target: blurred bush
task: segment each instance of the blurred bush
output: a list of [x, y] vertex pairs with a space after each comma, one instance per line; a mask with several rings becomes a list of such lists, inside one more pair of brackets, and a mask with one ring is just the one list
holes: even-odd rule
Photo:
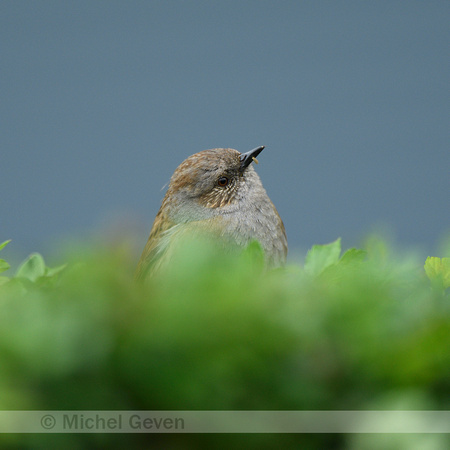
[[[310, 249], [303, 267], [295, 265], [265, 273], [259, 246], [254, 244], [240, 256], [220, 254], [199, 243], [187, 243], [168, 269], [142, 284], [135, 284], [130, 256], [123, 248], [72, 252], [65, 267], [49, 269], [40, 255], [32, 255], [17, 271], [16, 276], [0, 278], [0, 410], [325, 410], [450, 409], [450, 303], [444, 282], [447, 262], [432, 260], [426, 272], [415, 260], [394, 258], [384, 242], [372, 238], [364, 251], [351, 248], [341, 256], [340, 241]], [[37, 435], [0, 435], [0, 446], [14, 448], [45, 448], [56, 443], [62, 448], [159, 448], [165, 444], [177, 448], [226, 448], [237, 443], [248, 448], [274, 448], [280, 445], [305, 448], [411, 448], [411, 435], [394, 435], [195, 435], [109, 434]], [[419, 438], [432, 450], [450, 442], [441, 436], [431, 435]], [[0, 271], [8, 269], [7, 263], [0, 260]]]

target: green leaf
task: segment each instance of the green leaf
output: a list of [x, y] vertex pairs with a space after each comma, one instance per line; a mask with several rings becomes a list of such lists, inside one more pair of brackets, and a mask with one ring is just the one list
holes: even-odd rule
[[383, 261], [387, 261], [390, 255], [390, 248], [387, 243], [385, 239], [378, 235], [374, 234], [366, 239], [364, 247], [366, 249], [369, 260], [379, 261], [379, 262]]
[[0, 276], [0, 285], [4, 284], [10, 280], [8, 277]]
[[5, 260], [1, 259], [0, 260], [0, 273], [5, 271], [9, 269], [10, 267], [10, 266]]
[[343, 254], [339, 262], [340, 263], [346, 264], [351, 263], [358, 263], [362, 261], [366, 257], [367, 253], [366, 251], [359, 249], [354, 248], [350, 248]]
[[447, 289], [450, 285], [450, 258], [427, 257], [424, 267], [426, 273], [429, 279], [433, 282], [442, 285], [443, 289]]
[[314, 245], [308, 252], [306, 256], [304, 270], [309, 274], [316, 276], [323, 272], [328, 267], [338, 262], [341, 249], [341, 238], [338, 238], [337, 240], [329, 244], [323, 245]]
[[264, 251], [261, 245], [257, 240], [253, 240], [246, 246], [242, 253], [243, 260], [247, 262], [256, 268], [261, 269], [264, 267], [265, 261]]
[[45, 275], [45, 263], [43, 258], [39, 253], [34, 253], [27, 258], [19, 267], [16, 273], [16, 277], [20, 277], [25, 278], [31, 281], [35, 281], [41, 276]]
[[11, 243], [11, 240], [7, 240], [0, 244], [0, 250], [4, 248], [10, 241]]
[[63, 264], [63, 265], [52, 268], [46, 267], [45, 270], [45, 276], [48, 277], [52, 277], [59, 273], [67, 267], [67, 264]]

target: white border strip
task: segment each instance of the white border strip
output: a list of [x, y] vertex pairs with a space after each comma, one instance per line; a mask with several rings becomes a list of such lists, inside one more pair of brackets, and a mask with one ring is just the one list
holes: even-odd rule
[[450, 433], [450, 411], [0, 411], [0, 433], [6, 433]]

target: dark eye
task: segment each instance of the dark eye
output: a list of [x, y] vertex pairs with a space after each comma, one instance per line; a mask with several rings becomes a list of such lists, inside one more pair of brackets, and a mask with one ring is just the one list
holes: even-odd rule
[[220, 187], [224, 187], [228, 185], [229, 181], [229, 179], [228, 178], [223, 176], [218, 179], [218, 184]]

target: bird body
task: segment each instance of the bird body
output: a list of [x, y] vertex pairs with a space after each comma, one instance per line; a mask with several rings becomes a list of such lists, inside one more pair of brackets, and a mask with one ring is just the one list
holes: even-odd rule
[[224, 248], [231, 246], [244, 247], [253, 240], [259, 241], [264, 251], [268, 267], [275, 267], [285, 263], [287, 251], [287, 241], [284, 225], [275, 207], [269, 198], [258, 175], [251, 164], [264, 147], [259, 147], [247, 153], [241, 153], [234, 149], [222, 148], [206, 150], [192, 155], [179, 165], [171, 178], [168, 189], [154, 223], [137, 268], [136, 279], [144, 278], [149, 269], [164, 260], [169, 260], [174, 250], [174, 242], [186, 236], [205, 235], [210, 236], [222, 243]]

